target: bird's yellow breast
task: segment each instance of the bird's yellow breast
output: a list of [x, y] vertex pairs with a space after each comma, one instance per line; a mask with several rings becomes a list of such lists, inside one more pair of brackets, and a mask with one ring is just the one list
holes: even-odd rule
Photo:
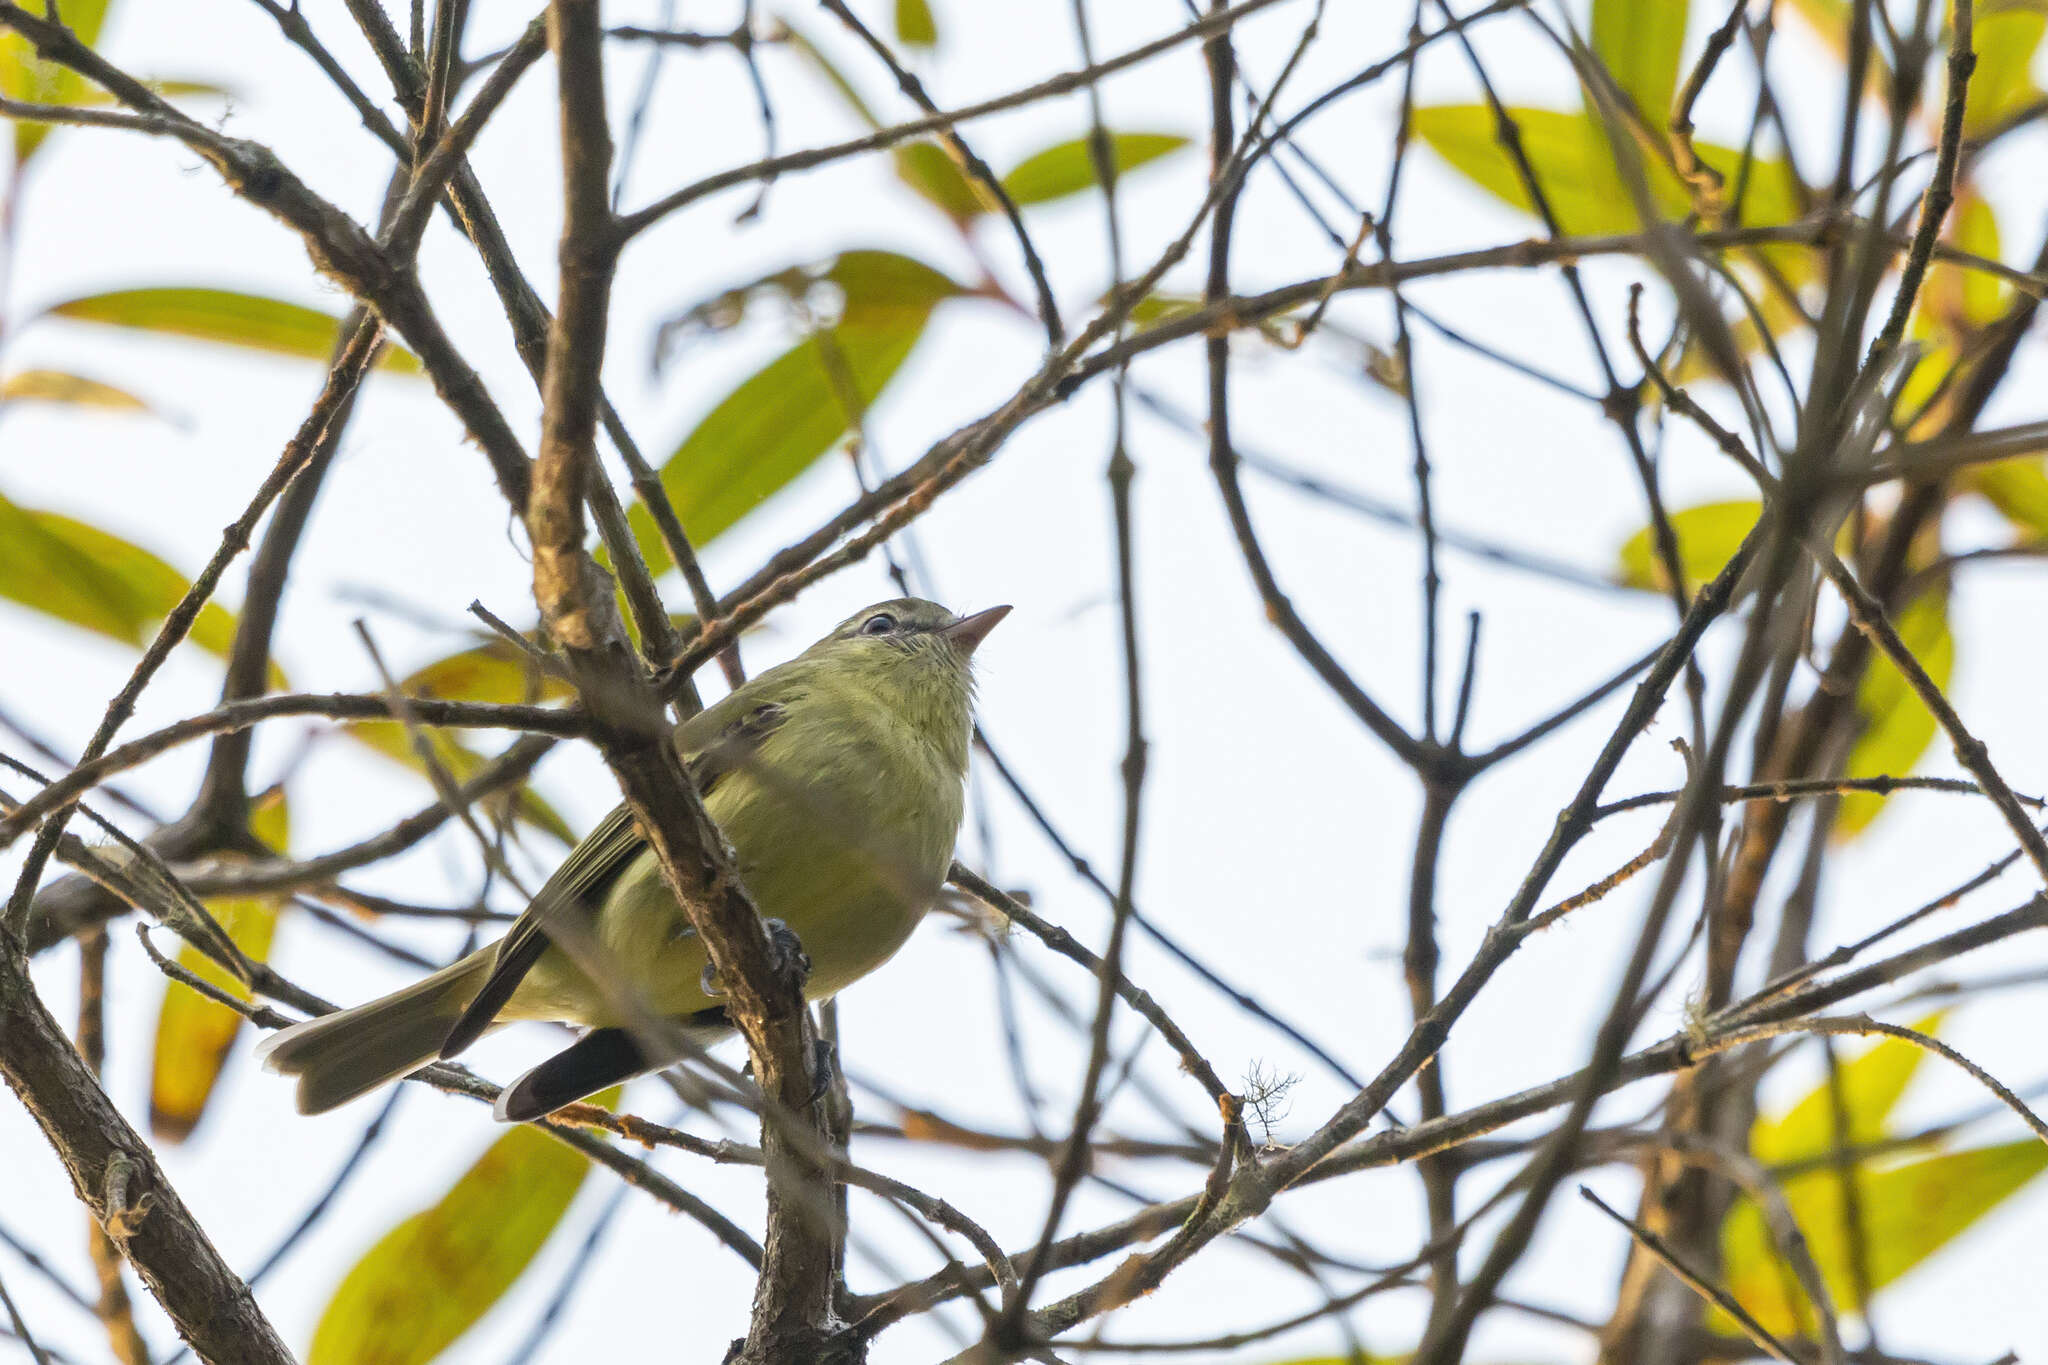
[[[783, 920], [799, 937], [812, 964], [806, 995], [823, 1000], [887, 961], [906, 941], [944, 881], [963, 808], [965, 699], [961, 698], [958, 737], [907, 720], [896, 708], [812, 693], [788, 707], [788, 717], [741, 765], [718, 782], [705, 805], [736, 851], [741, 877], [763, 917]], [[702, 989], [707, 955], [663, 881], [651, 851], [643, 851], [613, 885], [597, 919], [597, 940], [618, 966], [619, 981], [637, 991], [646, 1006], [663, 1015], [684, 1016], [720, 1003]], [[629, 1022], [611, 1005], [601, 1004], [558, 949], [551, 949], [523, 984], [502, 1017], [563, 1018], [598, 1027]]]

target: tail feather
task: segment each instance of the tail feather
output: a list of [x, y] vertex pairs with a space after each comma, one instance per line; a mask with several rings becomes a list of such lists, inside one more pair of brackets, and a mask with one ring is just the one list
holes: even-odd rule
[[268, 1069], [298, 1078], [297, 1107], [302, 1114], [324, 1113], [436, 1059], [447, 1036], [488, 973], [492, 950], [485, 949], [394, 993], [353, 1008], [309, 1020], [278, 1032], [259, 1047], [257, 1055]]
[[493, 1112], [503, 1122], [528, 1122], [624, 1081], [677, 1063], [730, 1034], [732, 1029], [723, 1007], [712, 1007], [677, 1022], [681, 1030], [680, 1046], [665, 1049], [657, 1040], [642, 1040], [624, 1028], [601, 1028], [590, 1031], [572, 1045], [529, 1070], [501, 1092]]

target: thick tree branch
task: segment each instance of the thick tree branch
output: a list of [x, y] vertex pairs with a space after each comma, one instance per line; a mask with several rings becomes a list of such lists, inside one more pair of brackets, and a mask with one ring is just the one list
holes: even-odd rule
[[147, 1142], [122, 1118], [66, 1035], [38, 999], [23, 956], [12, 936], [0, 936], [0, 1072], [40, 1127], [71, 1178], [76, 1193], [201, 1358], [219, 1365], [292, 1365], [293, 1357], [242, 1281], [224, 1261], [158, 1165]]

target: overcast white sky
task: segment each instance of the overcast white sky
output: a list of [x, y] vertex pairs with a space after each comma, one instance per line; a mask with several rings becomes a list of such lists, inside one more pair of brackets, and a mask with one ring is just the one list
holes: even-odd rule
[[[1407, 1030], [1399, 963], [1415, 790], [1264, 624], [1195, 443], [1142, 414], [1133, 425], [1151, 765], [1139, 899], [1207, 960], [1311, 1030], [1357, 1070], [1375, 1070]], [[317, 365], [26, 319], [52, 300], [128, 285], [204, 282], [342, 308], [292, 238], [174, 145], [63, 131], [38, 158], [20, 204], [5, 365], [71, 367], [129, 386], [181, 418], [177, 424], [14, 409], [0, 432], [0, 493], [114, 529], [194, 571], [272, 462], [321, 382]], [[944, 601], [959, 610], [1008, 601], [1018, 609], [982, 652], [984, 722], [1049, 808], [1098, 866], [1113, 866], [1120, 822], [1121, 686], [1109, 577], [1106, 389], [1038, 419], [918, 525]], [[401, 668], [447, 653], [469, 600], [530, 620], [529, 573], [483, 462], [423, 383], [381, 376], [370, 385], [296, 563], [276, 652], [299, 687], [356, 691], [376, 679], [348, 625], [363, 615]], [[607, 380], [645, 447], [660, 454], [789, 335], [765, 317], [652, 378], [647, 350], [660, 318], [735, 281], [851, 246], [889, 246], [964, 274], [971, 266], [948, 228], [873, 161], [787, 178], [756, 223], [734, 224], [744, 193], [704, 202], [634, 246], [619, 284]], [[1419, 370], [1441, 520], [1604, 572], [1642, 514], [1621, 446], [1591, 409], [1421, 336]], [[388, 156], [254, 5], [205, 1], [120, 8], [102, 46], [128, 68], [231, 85], [226, 131], [264, 141], [337, 203], [371, 216]], [[985, 954], [934, 922], [881, 974], [843, 997], [849, 1069], [965, 1120], [1018, 1126]], [[1663, 600], [1534, 582], [1454, 553], [1446, 559], [1445, 621], [1484, 611], [1484, 653], [1470, 733], [1480, 745], [1512, 732], [1653, 645], [1670, 624]], [[1252, 480], [1253, 508], [1283, 579], [1321, 635], [1398, 717], [1418, 717], [1418, 548], [1413, 538]], [[375, 1101], [315, 1120], [293, 1114], [288, 1085], [250, 1066], [245, 1037], [199, 1136], [164, 1156], [181, 1193], [237, 1267], [259, 1259], [352, 1147]], [[1443, 1057], [1454, 1109], [1548, 1080], [1583, 1060], [1647, 882], [1529, 943], [1476, 1004]], [[696, 1227], [636, 1198], [606, 1240], [548, 1358], [626, 1349], [705, 1361], [742, 1330], [750, 1276]], [[2038, 1299], [2048, 1194], [2036, 1187], [1878, 1301], [1885, 1346], [1962, 1362], [2048, 1350]], [[1412, 499], [1404, 412], [1390, 395], [1350, 378], [1341, 348], [1288, 359], [1247, 346], [1235, 374], [1240, 442], [1406, 506]], [[497, 1133], [482, 1107], [416, 1089], [338, 1208], [259, 1296], [298, 1350], [342, 1271], [395, 1219], [433, 1200]], [[1457, 808], [1440, 879], [1444, 962], [1455, 972], [1522, 875], [1616, 713], [1609, 705], [1477, 786]], [[2021, 791], [2048, 788], [2048, 732], [2039, 722], [2038, 570], [1991, 565], [1963, 582], [1955, 699]], [[870, 424], [877, 458], [894, 467], [1005, 398], [1039, 361], [1039, 334], [1014, 314], [977, 302], [949, 305]], [[1816, 942], [1872, 928], [1989, 863], [2008, 843], [1988, 807], [1905, 797], [1835, 865]], [[740, 65], [717, 51], [672, 58], [627, 202], [757, 156], [760, 135]], [[0, 603], [0, 704], [75, 749], [132, 663], [132, 653]], [[424, 801], [424, 785], [289, 723], [263, 732], [252, 776], [260, 786], [290, 765], [295, 848], [342, 845]], [[558, 224], [551, 65], [538, 67], [482, 140], [474, 159], [514, 245], [545, 294]], [[946, 42], [933, 93], [954, 106], [1077, 64], [1066, 5], [939, 5]], [[1346, 1088], [1142, 942], [1129, 966], [1234, 1083], [1254, 1065], [1300, 1073], [1282, 1136], [1319, 1123]], [[1501, 346], [1590, 385], [1594, 365], [1553, 273], [1490, 273], [1417, 290], [1419, 301]], [[1314, 1301], [1246, 1250], [1206, 1254], [1114, 1324], [1113, 1336], [1180, 1336], [1268, 1321]], [[857, 1155], [952, 1199], [1015, 1247], [1037, 1233], [1047, 1181], [1036, 1163], [871, 1145]], [[437, 221], [423, 255], [436, 304], [516, 424], [530, 435], [538, 406], [469, 249]], [[0, 1105], [0, 1217], [87, 1283], [82, 1217], [36, 1128], [12, 1102]], [[1366, 1259], [1390, 1259], [1418, 1243], [1419, 1187], [1403, 1170], [1356, 1177], [1280, 1202], [1289, 1224]], [[1597, 1316], [1609, 1302], [1624, 1248], [1614, 1228], [1565, 1199], [1512, 1287], [1527, 1298]], [[1533, 228], [1418, 153], [1396, 232], [1404, 256], [1514, 241]], [[1334, 253], [1269, 176], [1240, 213], [1235, 280], [1246, 290], [1325, 273]], [[995, 873], [1091, 942], [1105, 932], [1103, 909], [999, 793], [991, 803]], [[831, 459], [712, 547], [706, 567], [723, 588], [847, 499], [851, 475]], [[613, 1186], [597, 1174], [526, 1280], [447, 1360], [497, 1362], [523, 1338]], [[163, 986], [123, 929], [116, 937], [109, 1088], [132, 1115], [145, 1112], [149, 1037]], [[1206, 94], [1192, 46], [1106, 85], [1112, 124], [1204, 136]], [[1368, 203], [1382, 195], [1398, 85], [1357, 94], [1305, 140]], [[286, 919], [276, 957], [286, 974], [333, 999], [367, 999], [408, 973], [307, 921]], [[1962, 1010], [1948, 1036], [2016, 1087], [2038, 1079], [2039, 992], [2011, 992]], [[1304, 98], [1401, 45], [1407, 5], [1333, 5], [1293, 91]], [[1070, 317], [1104, 288], [1098, 204], [1078, 199], [1031, 218]], [[1201, 198], [1202, 156], [1194, 149], [1127, 182], [1132, 259], [1148, 260]], [[889, 586], [875, 561], [826, 582], [747, 645], [753, 667], [774, 663]], [[1480, 37], [1507, 99], [1577, 107], [1561, 61], [1512, 20]], [[782, 53], [765, 60], [785, 148], [852, 131], [830, 91]], [[427, 903], [469, 896], [475, 858], [451, 840], [379, 869], [363, 885]], [[972, 142], [997, 167], [1087, 127], [1076, 96], [974, 126]], [[2033, 251], [2045, 201], [2035, 134], [1992, 163], [2010, 256]], [[1472, 1348], [1476, 1360], [1590, 1361], [1583, 1335], [1496, 1314]], [[105, 1354], [100, 1331], [0, 1254], [44, 1341], [82, 1359]], [[128, 733], [213, 704], [218, 669], [195, 655], [168, 666]], [[594, 759], [564, 752], [543, 768], [542, 789], [582, 827], [617, 799]], [[1174, 0], [1094, 5], [1098, 52], [1117, 52], [1184, 22]], [[663, 1154], [657, 1164], [744, 1223], [758, 1218], [757, 1176]], [[1062, 1128], [1080, 1055], [1071, 1035], [1032, 1012], [1035, 1074]], [[1563, 895], [1647, 844], [1651, 824], [1615, 822], [1572, 857], [1553, 885]], [[1675, 437], [1666, 490], [1677, 506], [1742, 491], [1733, 473]], [[1297, 1], [1245, 26], [1240, 52], [1261, 82], [1279, 68], [1307, 9]], [[857, 1205], [860, 1233], [899, 1272], [924, 1273], [930, 1250], [885, 1210]], [[1675, 785], [1674, 713], [1637, 747], [1613, 792]], [[1422, 1300], [1389, 1294], [1353, 1319], [1375, 1351], [1413, 1344]], [[168, 810], [187, 801], [202, 748], [169, 756], [130, 785]], [[1140, 381], [1198, 407], [1198, 353], [1183, 348], [1140, 365]], [[473, 1060], [503, 1079], [554, 1044], [542, 1029], [494, 1036]], [[877, 1365], [945, 1356], [955, 1339], [927, 1322], [882, 1337]], [[1965, 1084], [1927, 1068], [1904, 1112], [1926, 1118], [1980, 1102]], [[382, 81], [337, 5], [305, 10], [368, 88]], [[1464, 64], [1446, 47], [1421, 64], [1424, 101], [1475, 98]], [[1732, 63], [1701, 123], [1732, 139], [1751, 93]], [[1587, 274], [1613, 334], [1635, 265], [1599, 262]], [[73, 1007], [75, 954], [43, 957], [38, 982], [60, 1018]], [[516, 32], [525, 7], [478, 3], [472, 51]], [[1194, 1122], [1205, 1106], [1155, 1042], [1149, 1072]], [[1322, 1325], [1245, 1354], [1273, 1361], [1337, 1348]], [[1384, 341], [1384, 300], [1343, 299], [1334, 316]], [[1108, 1172], [1159, 1197], [1194, 1187], [1179, 1169]], [[886, 118], [907, 112], [859, 53], [839, 47]], [[1020, 951], [1079, 1002], [1091, 983], [1027, 942]], [[1085, 1188], [1066, 1226], [1094, 1226], [1129, 1206]], [[629, 102], [644, 53], [617, 49], [613, 106]], [[999, 224], [980, 240], [1007, 283], [1025, 287]], [[455, 934], [388, 924], [389, 935], [445, 955]], [[2027, 351], [2007, 395], [2042, 392], [2039, 352]], [[1114, 1126], [1161, 1134], [1144, 1106], [1119, 1100]], [[1816, 1073], [1804, 1063], [1773, 1079], [1771, 1097], [1799, 1094]], [[684, 5], [689, 27], [729, 24], [726, 6]], [[2030, 939], [1975, 967], [2041, 963]], [[1820, 148], [1834, 124], [1787, 93]], [[610, 4], [607, 20], [656, 22], [655, 5]], [[2027, 894], [2015, 876], [1978, 902], [1999, 910]], [[1604, 1171], [1592, 1182], [1626, 1203], [1633, 1179]], [[671, 1117], [651, 1083], [633, 1096], [651, 1117]], [[1788, 32], [1785, 70], [1820, 49]], [[856, 1288], [879, 1288], [892, 1274], [857, 1262]], [[401, 601], [437, 631], [368, 598]], [[1680, 1023], [1676, 999], [1647, 1028]]]

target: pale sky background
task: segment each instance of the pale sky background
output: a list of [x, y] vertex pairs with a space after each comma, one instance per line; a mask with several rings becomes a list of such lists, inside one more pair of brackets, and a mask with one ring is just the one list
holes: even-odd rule
[[[1210, 962], [1370, 1074], [1407, 1031], [1399, 967], [1416, 790], [1265, 625], [1195, 442], [1138, 412], [1132, 423], [1151, 760], [1140, 903]], [[186, 151], [124, 135], [60, 131], [36, 160], [20, 208], [5, 365], [73, 368], [136, 389], [180, 423], [12, 409], [0, 434], [0, 493], [91, 520], [196, 571], [293, 430], [322, 380], [319, 365], [47, 321], [12, 331], [50, 301], [132, 284], [219, 284], [342, 309], [289, 232], [237, 201]], [[982, 718], [1036, 793], [1099, 868], [1115, 866], [1123, 721], [1106, 492], [1107, 387], [1036, 420], [918, 525], [947, 604], [1018, 608], [982, 652]], [[469, 600], [530, 620], [529, 572], [483, 461], [423, 382], [380, 376], [370, 384], [297, 559], [275, 649], [298, 687], [363, 691], [376, 681], [349, 624], [364, 615], [401, 670], [450, 652]], [[645, 449], [659, 456], [791, 335], [766, 312], [652, 378], [647, 353], [660, 318], [739, 280], [851, 246], [885, 246], [968, 272], [952, 231], [873, 159], [786, 179], [757, 223], [735, 225], [745, 191], [704, 202], [634, 245], [617, 288], [607, 380]], [[1601, 571], [1644, 517], [1623, 448], [1595, 412], [1420, 333], [1418, 367], [1441, 521]], [[255, 6], [222, 0], [174, 6], [128, 3], [102, 42], [128, 68], [231, 85], [224, 129], [268, 143], [325, 195], [370, 217], [389, 157]], [[850, 1069], [966, 1121], [1019, 1126], [985, 953], [935, 921], [886, 970], [842, 998]], [[1475, 606], [1486, 616], [1472, 743], [1509, 735], [1656, 643], [1671, 624], [1663, 599], [1541, 583], [1446, 554], [1446, 641]], [[1417, 541], [1246, 475], [1254, 514], [1297, 605], [1358, 678], [1412, 729], [1419, 716]], [[162, 1155], [179, 1190], [234, 1265], [250, 1268], [325, 1184], [379, 1101], [313, 1120], [292, 1113], [290, 1086], [250, 1065], [246, 1032], [199, 1134]], [[1443, 1055], [1453, 1109], [1549, 1080], [1584, 1060], [1651, 878], [1528, 943], [1480, 998]], [[545, 1358], [624, 1350], [711, 1361], [743, 1330], [751, 1275], [694, 1224], [632, 1197]], [[1334, 344], [1291, 358], [1245, 343], [1233, 375], [1239, 442], [1404, 506], [1413, 498], [1404, 410]], [[1877, 1301], [1886, 1348], [1964, 1362], [2046, 1352], [2039, 1184]], [[340, 1205], [259, 1294], [298, 1351], [344, 1269], [395, 1220], [429, 1203], [498, 1133], [483, 1107], [416, 1087]], [[1445, 979], [1461, 968], [1525, 871], [1619, 708], [1612, 703], [1479, 784], [1457, 807], [1439, 882]], [[1972, 567], [1958, 596], [1955, 701], [2020, 791], [2048, 788], [2038, 568]], [[1832, 867], [1815, 944], [1851, 938], [1966, 878], [2010, 846], [1988, 805], [1905, 796]], [[892, 469], [1008, 396], [1038, 362], [1041, 335], [1009, 312], [949, 303], [870, 423], [875, 452]], [[671, 56], [627, 204], [758, 155], [760, 130], [740, 63], [716, 51]], [[425, 784], [289, 721], [261, 731], [251, 785], [292, 768], [294, 851], [344, 845], [424, 802]], [[0, 704], [75, 750], [133, 663], [133, 652], [0, 602]], [[558, 200], [551, 63], [538, 66], [478, 145], [474, 162], [531, 277], [550, 296]], [[1066, 4], [974, 5], [938, 5], [945, 46], [930, 84], [942, 105], [959, 105], [1079, 64]], [[1135, 938], [1128, 965], [1234, 1085], [1256, 1064], [1300, 1074], [1280, 1136], [1305, 1134], [1348, 1093], [1313, 1061]], [[1554, 272], [1480, 274], [1417, 289], [1417, 300], [1502, 347], [1590, 385], [1595, 368]], [[1217, 1248], [1112, 1323], [1112, 1337], [1188, 1336], [1265, 1323], [1316, 1302], [1250, 1250]], [[1037, 1162], [873, 1143], [855, 1155], [953, 1200], [1015, 1249], [1037, 1234], [1048, 1180]], [[539, 406], [472, 252], [437, 218], [423, 257], [440, 313], [529, 443]], [[1360, 1258], [1394, 1260], [1419, 1242], [1419, 1183], [1404, 1169], [1321, 1184], [1276, 1206], [1291, 1226]], [[83, 1217], [38, 1131], [14, 1102], [0, 1103], [0, 1217], [88, 1284]], [[1595, 1317], [1610, 1304], [1625, 1240], [1566, 1190], [1511, 1289]], [[1396, 229], [1408, 257], [1513, 241], [1536, 230], [1418, 151]], [[1240, 212], [1234, 279], [1246, 291], [1327, 273], [1335, 255], [1268, 172]], [[1096, 945], [1104, 907], [996, 791], [994, 875]], [[525, 1337], [614, 1184], [600, 1171], [522, 1283], [444, 1360], [498, 1362]], [[845, 462], [829, 458], [705, 555], [714, 585], [725, 589], [850, 496]], [[160, 981], [122, 923], [114, 937], [110, 1091], [141, 1124]], [[1352, 97], [1304, 139], [1363, 203], [1381, 198], [1400, 86], [1389, 81]], [[1113, 126], [1205, 135], [1206, 85], [1192, 44], [1104, 86]], [[1957, 1013], [1945, 1036], [2017, 1089], [2040, 1079], [2038, 989], [1992, 996]], [[288, 915], [275, 960], [314, 992], [352, 1003], [407, 980], [408, 970]], [[1407, 4], [1333, 5], [1286, 108], [1401, 45]], [[1081, 197], [1030, 216], [1070, 320], [1104, 288], [1099, 200]], [[1201, 198], [1199, 146], [1125, 182], [1131, 260], [1148, 262]], [[826, 582], [746, 645], [758, 670], [890, 589], [877, 559]], [[1510, 101], [1578, 107], [1563, 64], [1522, 21], [1489, 22], [1479, 44]], [[2048, 197], [2038, 131], [2008, 146], [1985, 170], [2012, 257], [2032, 254]], [[786, 149], [854, 131], [831, 92], [786, 53], [764, 59]], [[358, 879], [365, 888], [439, 904], [472, 894], [474, 852], [450, 838]], [[1079, 95], [972, 125], [972, 144], [999, 169], [1087, 127]], [[1590, 1361], [1584, 1335], [1506, 1313], [1489, 1316], [1471, 1351], [1479, 1361]], [[46, 1345], [102, 1360], [103, 1333], [3, 1252], [0, 1267]], [[857, 1197], [857, 1232], [895, 1271], [855, 1258], [854, 1288], [872, 1290], [934, 1262], [896, 1215]], [[130, 736], [214, 704], [215, 661], [183, 650], [145, 697]], [[1035, 1009], [1028, 1023], [1049, 1126], [1063, 1131], [1080, 1065], [1078, 1041]], [[539, 784], [580, 829], [617, 799], [594, 756], [551, 756]], [[758, 1175], [661, 1152], [655, 1163], [744, 1224], [758, 1223]], [[1680, 433], [1663, 475], [1674, 506], [1743, 493], [1739, 476]], [[1639, 851], [1655, 828], [1613, 820], [1569, 859], [1546, 900], [1569, 894]], [[1119, 52], [1185, 21], [1172, 0], [1095, 4], [1097, 52]], [[942, 1358], [976, 1325], [962, 1307], [882, 1336], [877, 1365]], [[1821, 49], [1789, 24], [1778, 57], [1810, 166], [1835, 130], [1796, 75]], [[1296, 0], [1240, 30], [1242, 61], [1264, 88], [1308, 11]], [[1676, 785], [1670, 710], [1624, 764], [1610, 795]], [[1393, 1293], [1352, 1316], [1374, 1351], [1412, 1346], [1425, 1300]], [[1909, 1121], [1979, 1107], [1982, 1094], [1929, 1063], [1900, 1112]], [[205, 750], [189, 746], [128, 782], [164, 809], [182, 809]], [[1753, 91], [1733, 60], [1701, 109], [1704, 132], [1734, 141]], [[543, 1028], [498, 1034], [469, 1060], [504, 1080], [556, 1043]], [[1199, 350], [1184, 346], [1144, 361], [1139, 381], [1199, 407]], [[1421, 62], [1423, 102], [1476, 99], [1468, 70], [1448, 43]], [[338, 5], [305, 12], [369, 90], [384, 84]], [[1588, 265], [1600, 319], [1617, 341], [1633, 262]], [[1154, 1041], [1147, 1072], [1192, 1121], [1208, 1124], [1201, 1095]], [[1323, 1323], [1232, 1357], [1273, 1362], [1338, 1349]], [[74, 1010], [75, 953], [40, 958], [38, 984], [60, 1019]], [[2026, 348], [1991, 420], [2011, 419], [2044, 379], [2038, 341]], [[910, 113], [861, 52], [832, 43], [885, 119]], [[1384, 298], [1350, 296], [1332, 316], [1384, 343], [1391, 330]], [[516, 33], [526, 7], [478, 3], [472, 52]], [[1086, 976], [1025, 940], [1019, 952], [1078, 1003], [1093, 999]], [[1128, 1204], [1084, 1186], [1064, 1225], [1071, 1232], [1123, 1215]], [[1195, 1171], [1107, 1169], [1157, 1198], [1194, 1190]], [[458, 942], [448, 926], [389, 923], [380, 930], [440, 956]], [[1962, 964], [1966, 974], [2048, 960], [2030, 938]], [[1009, 235], [990, 222], [980, 241], [1012, 289], [1026, 288]], [[2015, 873], [1939, 926], [2016, 904], [2029, 890]], [[646, 52], [614, 47], [613, 108], [627, 107]], [[1801, 1094], [1819, 1070], [1808, 1056], [1772, 1077], [1767, 1099]], [[1160, 1120], [1124, 1096], [1111, 1126], [1158, 1136]], [[686, 4], [682, 24], [725, 27], [729, 7]], [[1590, 1182], [1627, 1206], [1635, 1179], [1608, 1169]], [[651, 1081], [628, 1099], [665, 1120], [673, 1102]], [[656, 22], [655, 5], [610, 4], [607, 22]], [[401, 601], [442, 631], [364, 603], [370, 593]], [[1648, 1023], [1644, 1043], [1681, 1024], [1676, 997]], [[1461, 1185], [1467, 1208], [1506, 1172], [1489, 1168]], [[1956, 539], [1999, 533], [1988, 517], [1951, 519]], [[1640, 1112], [1648, 1086], [1609, 1111]]]

